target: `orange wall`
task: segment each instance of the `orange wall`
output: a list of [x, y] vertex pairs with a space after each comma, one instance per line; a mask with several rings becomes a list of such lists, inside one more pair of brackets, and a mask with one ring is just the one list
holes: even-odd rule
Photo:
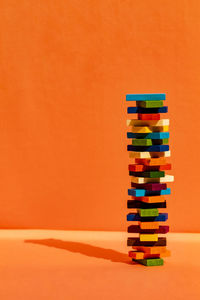
[[200, 230], [199, 213], [200, 208], [199, 191], [200, 102], [199, 98], [200, 92], [200, 2], [196, 0], [98, 0], [60, 0], [56, 1], [26, 0], [1, 0], [0, 37], [0, 191], [1, 206], [0, 225], [3, 228], [41, 228], [126, 230], [125, 216], [126, 212], [127, 189], [129, 184], [127, 167], [128, 157], [126, 150], [126, 112], [125, 93], [166, 92], [170, 109], [171, 127], [171, 143], [173, 170], [176, 180], [172, 186], [173, 194], [169, 201], [170, 224], [173, 231], [191, 231], [196, 232]]

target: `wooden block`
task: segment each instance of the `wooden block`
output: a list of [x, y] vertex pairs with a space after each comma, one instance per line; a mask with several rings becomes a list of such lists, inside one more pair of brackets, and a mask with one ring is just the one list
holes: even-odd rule
[[148, 259], [131, 259], [134, 261], [143, 265], [148, 266], [160, 266], [164, 264], [164, 262], [162, 258], [150, 258]]
[[[156, 166], [149, 166], [141, 164], [129, 164], [128, 169], [129, 171], [136, 172], [153, 171], [160, 171], [171, 170], [171, 164], [160, 165]], [[144, 183], [143, 181], [137, 182], [136, 180], [135, 183]], [[159, 181], [154, 181], [157, 182], [161, 182]]]
[[160, 114], [140, 114], [139, 112], [138, 117], [138, 119], [141, 120], [160, 120]]
[[137, 107], [129, 107], [127, 108], [127, 112], [128, 114], [133, 113], [149, 114], [166, 113], [168, 112], [168, 107], [166, 106], [161, 107], [157, 108], [147, 108], [139, 107], [135, 106]]
[[169, 132], [159, 132], [143, 133], [139, 133], [127, 132], [127, 138], [129, 138], [134, 139], [132, 138], [141, 139], [147, 139], [156, 140], [165, 139], [169, 139]]
[[154, 241], [158, 241], [158, 234], [140, 234], [139, 237], [140, 241], [144, 242], [145, 241], [150, 241], [150, 242]]
[[171, 194], [171, 190], [170, 188], [166, 188], [168, 189], [157, 191], [153, 191], [142, 189], [128, 189], [128, 195], [138, 197], [150, 196], [165, 195], [169, 195]]
[[158, 100], [164, 100], [166, 99], [166, 95], [163, 93], [159, 94], [159, 93], [155, 94], [127, 94], [126, 97], [126, 101], [150, 101], [155, 100], [153, 101]]
[[142, 127], [137, 126], [139, 127], [132, 127], [131, 131], [134, 133], [150, 133], [153, 131], [149, 128], [151, 127], [140, 126]]
[[132, 139], [132, 145], [135, 146], [145, 146], [160, 145], [167, 145], [169, 143], [169, 139], [157, 139], [159, 140], [155, 139], [153, 140], [151, 139]]
[[[149, 228], [143, 229], [139, 226], [141, 225], [132, 225], [128, 226], [128, 230], [127, 228], [128, 233], [144, 233], [148, 234], [147, 233], [153, 234], [157, 233], [156, 234], [160, 233], [161, 234], [167, 234], [165, 233], [169, 232], [169, 226], [158, 226], [158, 228]], [[149, 222], [145, 222], [143, 223], [147, 223]], [[151, 223], [155, 223], [157, 222], [153, 222]]]
[[[162, 183], [173, 182], [174, 180], [174, 176], [170, 175], [165, 175], [164, 177], [156, 178], [149, 178], [141, 177], [131, 176], [131, 182], [138, 184], [155, 183]], [[132, 172], [131, 170], [130, 172]]]
[[138, 177], [149, 178], [158, 178], [163, 177], [165, 176], [165, 172], [163, 171], [149, 171], [139, 172], [135, 172], [129, 171], [129, 175], [132, 176]]
[[166, 201], [162, 202], [154, 203], [147, 203], [142, 201], [136, 200], [128, 200], [127, 203], [127, 207], [128, 209], [145, 208], [166, 208]]
[[170, 124], [170, 120], [169, 119], [153, 120], [142, 120], [134, 119], [130, 119], [128, 120], [127, 121], [127, 126], [136, 126], [134, 127], [140, 126], [138, 127], [143, 126], [168, 126]]
[[155, 217], [142, 217], [137, 213], [129, 213], [127, 216], [127, 221], [131, 221], [148, 222], [163, 222], [167, 220], [168, 218], [168, 214], [166, 213], [159, 213], [159, 215]]
[[161, 196], [157, 195], [158, 196], [153, 196], [145, 197], [147, 196], [143, 197], [136, 197], [132, 196], [132, 199], [135, 200], [141, 201], [147, 203], [156, 203], [165, 202], [165, 196]]
[[[132, 225], [128, 226], [128, 230], [127, 228], [128, 233], [135, 233], [152, 234], [165, 234], [169, 232], [169, 226], [158, 226], [158, 228], [151, 228], [143, 229], [139, 226], [141, 225]], [[157, 222], [152, 222], [155, 223]], [[147, 221], [146, 223], [148, 223]]]
[[139, 146], [151, 146], [152, 144], [152, 140], [150, 139], [133, 139], [132, 141], [132, 145]]
[[159, 228], [159, 222], [139, 222], [140, 229], [145, 230], [151, 230], [155, 229], [154, 230]]
[[138, 251], [129, 251], [128, 253], [129, 257], [136, 259], [140, 259], [155, 258], [159, 258], [171, 256], [169, 255], [171, 254], [169, 250], [164, 251], [166, 252], [155, 254], [150, 254]]
[[159, 101], [136, 101], [136, 105], [137, 107], [148, 108], [158, 108], [163, 107], [163, 101], [161, 100], [157, 100]]
[[166, 246], [166, 238], [164, 237], [158, 238], [158, 240], [156, 241], [140, 241], [140, 239], [138, 238], [128, 237], [127, 242], [127, 246], [148, 246], [150, 247], [155, 246], [153, 247], [160, 246]]
[[139, 188], [152, 191], [158, 191], [167, 189], [167, 184], [165, 183], [143, 183], [145, 184], [139, 183], [140, 184], [132, 182], [131, 183], [131, 187], [133, 187], [137, 189], [141, 189]]
[[169, 157], [171, 156], [171, 152], [170, 151], [160, 152], [134, 152], [130, 151], [129, 153], [129, 157], [132, 158], [139, 158], [144, 159], [148, 158], [149, 159], [156, 158]]
[[169, 145], [160, 145], [144, 146], [138, 146], [128, 145], [127, 147], [127, 151], [145, 152], [160, 152], [169, 151]]
[[149, 133], [164, 132], [168, 132], [169, 130], [169, 126], [131, 126], [130, 131], [133, 133], [141, 133], [145, 134]]
[[132, 248], [138, 251], [141, 251], [147, 254], [159, 254], [163, 253], [162, 254], [168, 251], [165, 246], [158, 246], [150, 247], [146, 246], [148, 247], [142, 246], [132, 246]]
[[140, 217], [155, 217], [159, 215], [159, 212], [157, 208], [152, 208], [150, 209], [138, 209], [138, 214], [139, 212]]
[[146, 158], [142, 159], [144, 158], [136, 158], [135, 162], [137, 163], [135, 164], [141, 164], [149, 166], [155, 166], [166, 165], [167, 161], [165, 157], [160, 157], [156, 158], [150, 158], [144, 159]]

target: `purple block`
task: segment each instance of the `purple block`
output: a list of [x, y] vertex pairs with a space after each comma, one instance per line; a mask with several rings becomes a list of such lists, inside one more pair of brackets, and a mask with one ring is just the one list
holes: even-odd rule
[[150, 183], [140, 184], [131, 182], [131, 187], [133, 187], [137, 189], [143, 189], [147, 190], [154, 191], [166, 190], [167, 188], [167, 184], [165, 183]]

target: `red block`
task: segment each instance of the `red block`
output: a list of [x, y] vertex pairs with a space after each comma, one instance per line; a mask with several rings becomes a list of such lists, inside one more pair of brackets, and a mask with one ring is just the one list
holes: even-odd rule
[[152, 171], [158, 171], [171, 170], [171, 164], [160, 165], [156, 166], [148, 166], [140, 164], [130, 164], [128, 167], [129, 171], [135, 172]]
[[157, 114], [141, 114], [139, 113], [138, 115], [138, 119], [141, 120], [160, 120], [160, 114], [159, 113]]
[[167, 189], [167, 184], [165, 183], [148, 183], [140, 184], [131, 182], [131, 187], [137, 188], [140, 189], [144, 189], [152, 191], [158, 191]]

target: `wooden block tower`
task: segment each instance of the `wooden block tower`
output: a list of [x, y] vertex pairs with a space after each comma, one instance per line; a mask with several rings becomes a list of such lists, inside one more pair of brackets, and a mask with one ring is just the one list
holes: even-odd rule
[[169, 119], [165, 119], [160, 116], [168, 111], [168, 107], [164, 105], [166, 97], [165, 94], [129, 94], [125, 96], [127, 101], [136, 101], [136, 106], [127, 107], [127, 114], [134, 117], [126, 121], [129, 129], [127, 133], [127, 137], [129, 142], [127, 148], [130, 159], [130, 163], [128, 167], [131, 182], [131, 186], [128, 190], [128, 194], [130, 198], [127, 202], [127, 206], [131, 211], [127, 216], [127, 221], [131, 223], [128, 227], [128, 233], [130, 233], [130, 237], [128, 237], [127, 245], [133, 247], [129, 253], [130, 259], [146, 266], [151, 266], [164, 265], [163, 257], [169, 256], [170, 252], [166, 247], [167, 243], [165, 235], [169, 230], [169, 226], [163, 224], [168, 218], [168, 214], [164, 212], [167, 206], [167, 197], [171, 192], [166, 183], [174, 181], [173, 175], [166, 175], [166, 171], [171, 169], [171, 164], [167, 161], [170, 156], [169, 145]]

